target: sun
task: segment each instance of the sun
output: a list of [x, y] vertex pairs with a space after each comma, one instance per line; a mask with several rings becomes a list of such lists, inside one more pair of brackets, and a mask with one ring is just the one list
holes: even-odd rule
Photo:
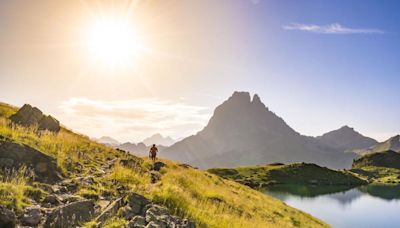
[[143, 50], [143, 43], [137, 34], [132, 24], [125, 20], [121, 20], [110, 18], [104, 18], [96, 21], [89, 26], [86, 41], [86, 45], [88, 48], [90, 55], [98, 62], [105, 65], [114, 67], [133, 63]]

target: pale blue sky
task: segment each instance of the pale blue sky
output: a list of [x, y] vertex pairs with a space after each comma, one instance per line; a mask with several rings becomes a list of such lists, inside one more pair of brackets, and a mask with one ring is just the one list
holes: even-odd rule
[[[110, 135], [122, 141], [137, 141], [157, 132], [177, 138], [192, 134], [203, 128], [215, 107], [237, 90], [259, 94], [264, 103], [298, 132], [308, 135], [316, 135], [348, 125], [366, 135], [382, 140], [400, 133], [400, 101], [398, 93], [400, 65], [400, 13], [400, 4], [396, 1], [370, 1], [366, 0], [346, 1], [334, 1], [300, 0], [296, 1], [230, 0], [205, 0], [125, 1], [115, 1], [113, 5], [83, 1], [51, 1], [39, 0], [34, 2], [20, 1], [0, 1], [0, 100], [17, 105], [30, 103], [56, 116], [66, 125], [80, 132], [93, 136]], [[115, 13], [125, 14], [128, 7], [130, 12], [130, 19], [151, 52], [142, 53], [132, 66], [112, 70], [103, 68], [101, 64], [93, 64], [80, 43], [90, 15]], [[130, 2], [139, 3], [129, 9]]]

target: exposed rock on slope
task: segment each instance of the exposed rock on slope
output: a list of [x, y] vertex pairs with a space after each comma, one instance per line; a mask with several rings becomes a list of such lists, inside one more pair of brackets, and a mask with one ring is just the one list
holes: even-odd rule
[[44, 115], [39, 109], [28, 104], [25, 104], [22, 108], [18, 110], [18, 112], [10, 117], [10, 118], [13, 122], [21, 125], [27, 127], [33, 126], [37, 126], [39, 130], [47, 130], [53, 132], [59, 132], [60, 130], [60, 124], [58, 120], [49, 115], [49, 116]]
[[53, 183], [60, 180], [60, 177], [58, 171], [57, 164], [54, 158], [44, 154], [39, 151], [32, 148], [26, 145], [22, 145], [0, 137], [0, 168], [17, 169], [23, 165], [33, 170], [35, 175], [35, 180], [48, 183]]
[[308, 162], [338, 168], [349, 168], [356, 155], [352, 153], [338, 153], [338, 150], [315, 140], [311, 137], [302, 136], [287, 125], [284, 120], [273, 113], [261, 102], [260, 98], [255, 94], [252, 100], [248, 92], [235, 92], [229, 99], [215, 109], [214, 114], [206, 127], [195, 135], [186, 138], [163, 151], [159, 156], [187, 163], [201, 168], [220, 167], [230, 167], [244, 165], [253, 165], [277, 162], [291, 163], [294, 162]]

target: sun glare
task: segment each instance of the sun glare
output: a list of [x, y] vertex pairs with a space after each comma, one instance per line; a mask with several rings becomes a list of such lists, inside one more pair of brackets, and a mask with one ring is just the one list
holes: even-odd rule
[[89, 29], [86, 43], [89, 48], [90, 54], [98, 61], [109, 66], [115, 66], [131, 64], [139, 55], [143, 48], [143, 44], [135, 32], [132, 24], [122, 20], [111, 19], [95, 21], [93, 25], [89, 26]]

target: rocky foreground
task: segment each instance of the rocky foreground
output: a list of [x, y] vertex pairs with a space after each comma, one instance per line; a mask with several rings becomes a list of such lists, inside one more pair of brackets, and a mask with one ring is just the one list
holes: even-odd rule
[[[81, 225], [86, 222], [94, 221], [95, 226], [101, 227], [106, 220], [116, 216], [118, 216], [128, 221], [128, 227], [184, 227], [191, 228], [196, 226], [192, 221], [174, 216], [172, 216], [166, 208], [153, 203], [141, 195], [135, 193], [121, 193], [120, 197], [104, 196], [94, 200], [92, 195], [86, 198], [76, 194], [79, 187], [95, 185], [95, 177], [97, 177], [108, 174], [116, 163], [126, 166], [130, 166], [134, 161], [117, 159], [117, 158], [110, 160], [98, 170], [88, 175], [76, 177], [72, 179], [63, 178], [58, 170], [55, 159], [36, 150], [26, 145], [22, 145], [0, 137], [0, 168], [4, 171], [24, 166], [28, 167], [33, 173], [35, 185], [43, 190], [47, 195], [42, 199], [36, 200], [32, 196], [30, 204], [18, 217], [15, 212], [2, 205], [0, 207], [0, 227], [13, 227], [17, 226], [40, 227], [76, 227]], [[160, 175], [159, 171], [165, 164], [161, 162], [156, 162], [152, 168], [150, 177], [154, 183]], [[118, 189], [123, 192], [124, 189]]]

